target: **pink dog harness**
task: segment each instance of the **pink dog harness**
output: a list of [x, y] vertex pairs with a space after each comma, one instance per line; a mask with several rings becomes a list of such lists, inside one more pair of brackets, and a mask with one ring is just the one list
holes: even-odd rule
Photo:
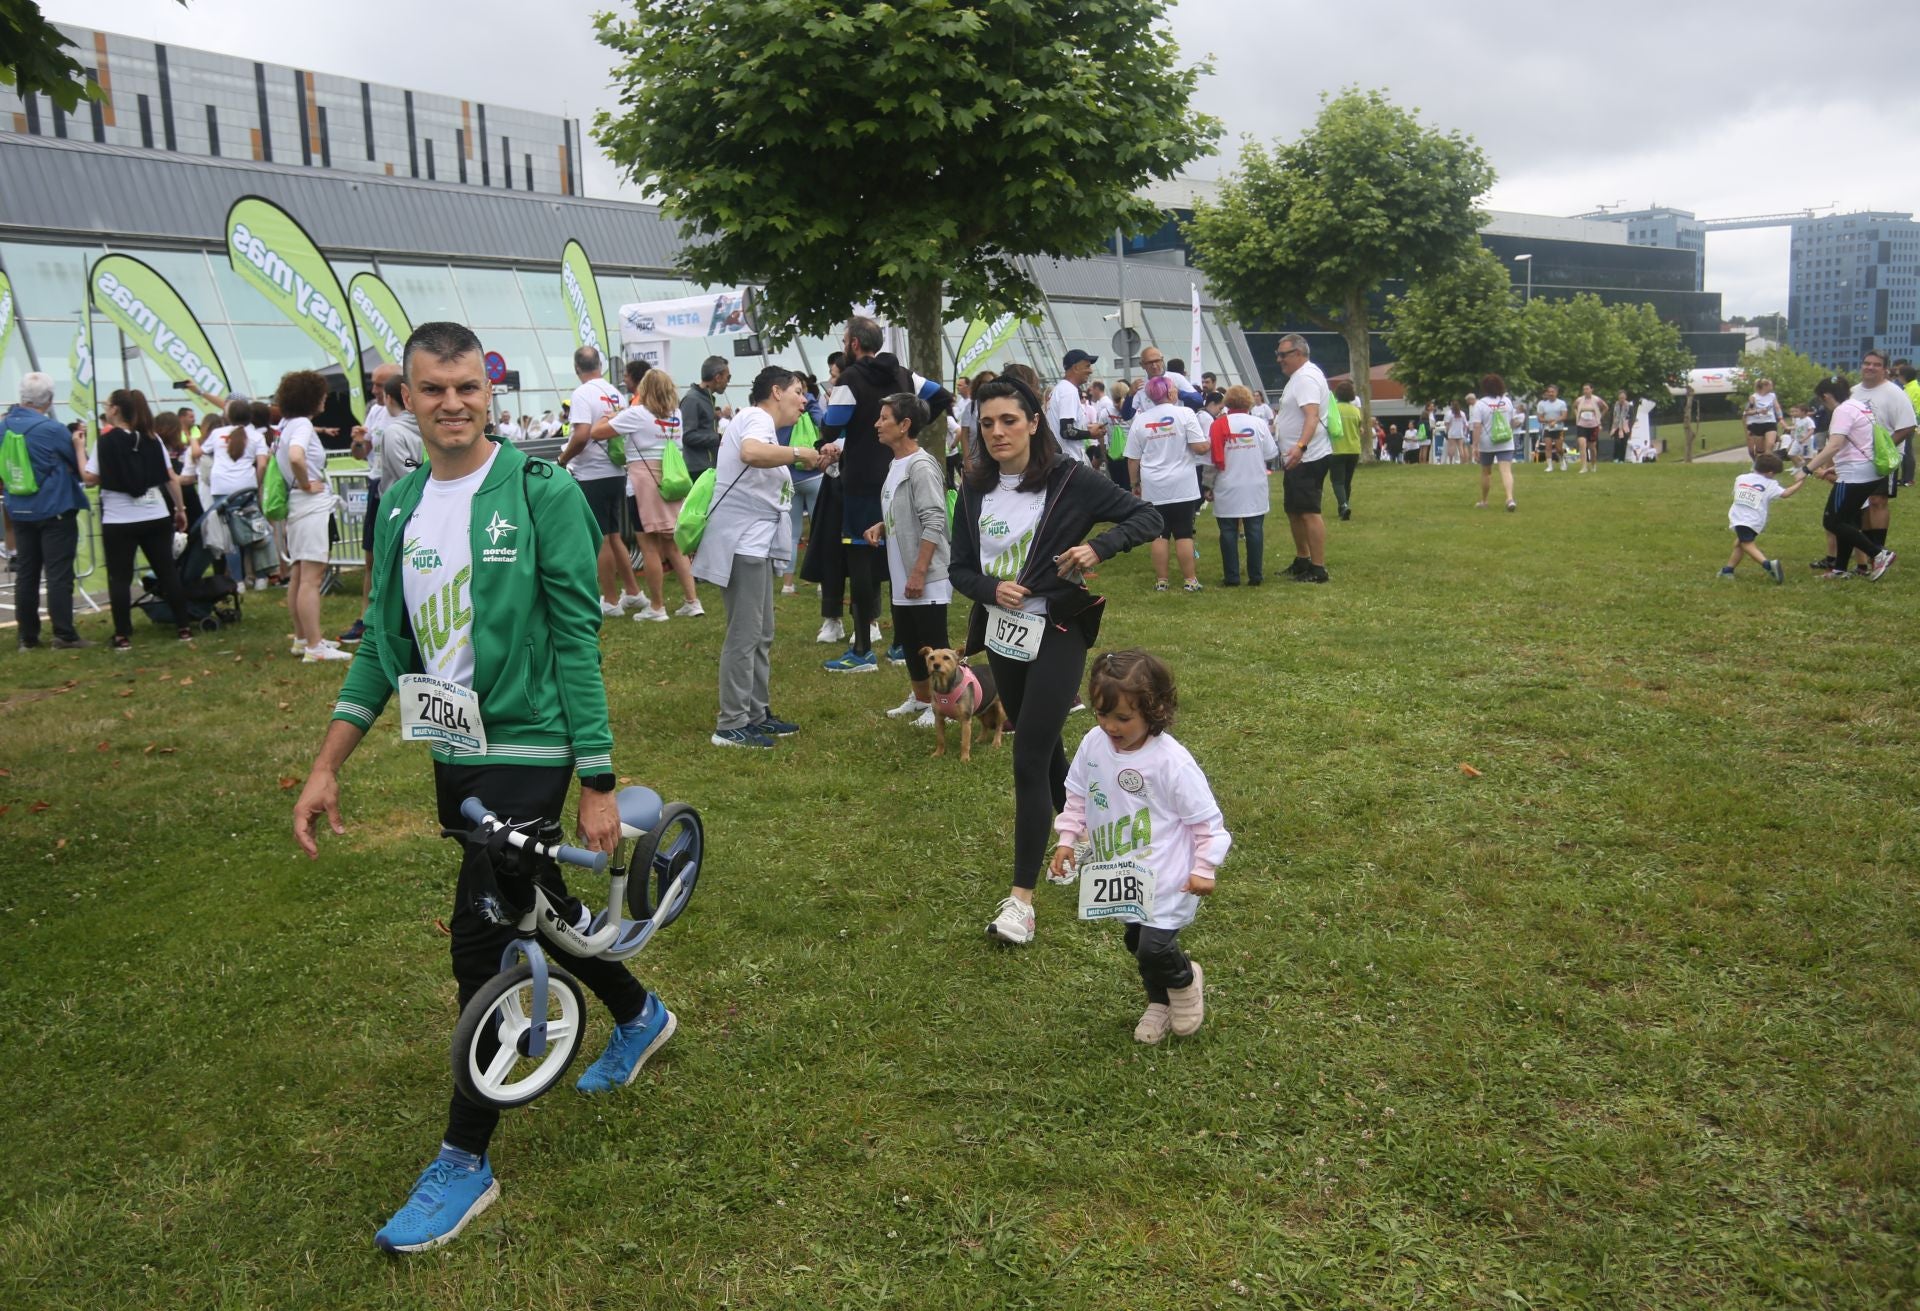
[[947, 718], [958, 718], [959, 699], [970, 689], [975, 693], [976, 710], [981, 708], [980, 701], [982, 691], [976, 673], [969, 664], [961, 664], [962, 676], [947, 693], [932, 692], [933, 703]]

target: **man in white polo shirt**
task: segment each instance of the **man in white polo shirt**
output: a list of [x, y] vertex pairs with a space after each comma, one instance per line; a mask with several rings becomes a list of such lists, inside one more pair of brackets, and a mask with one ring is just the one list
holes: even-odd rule
[[[1863, 353], [1860, 369], [1861, 382], [1852, 389], [1852, 398], [1870, 407], [1876, 426], [1887, 429], [1902, 457], [1913, 436], [1917, 420], [1913, 402], [1899, 383], [1891, 379], [1886, 355], [1876, 348]], [[1882, 487], [1869, 496], [1861, 521], [1862, 530], [1879, 548], [1885, 549], [1890, 519], [1890, 501], [1899, 495], [1900, 470], [1897, 464]]]
[[591, 432], [598, 420], [624, 408], [624, 399], [603, 377], [602, 354], [593, 346], [583, 346], [574, 352], [574, 366], [579, 382], [568, 406], [572, 437], [558, 459], [581, 485], [603, 536], [598, 562], [603, 615], [613, 617], [646, 604], [621, 532], [628, 521], [628, 483], [623, 450], [614, 451], [612, 438], [592, 439]]
[[1275, 423], [1283, 470], [1283, 504], [1295, 545], [1295, 558], [1288, 574], [1293, 581], [1324, 584], [1330, 580], [1325, 561], [1325, 526], [1321, 510], [1322, 490], [1331, 465], [1332, 447], [1321, 420], [1330, 402], [1330, 388], [1324, 373], [1311, 362], [1307, 340], [1295, 332], [1280, 337], [1275, 357], [1287, 379]]

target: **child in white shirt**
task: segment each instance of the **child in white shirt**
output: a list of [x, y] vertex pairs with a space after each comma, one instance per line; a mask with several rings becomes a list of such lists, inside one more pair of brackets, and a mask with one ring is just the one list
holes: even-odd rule
[[1793, 406], [1790, 411], [1791, 421], [1786, 443], [1786, 453], [1799, 466], [1804, 468], [1805, 463], [1814, 453], [1815, 424], [1807, 406]]
[[1756, 544], [1757, 535], [1766, 528], [1771, 502], [1793, 496], [1806, 482], [1804, 469], [1791, 487], [1782, 487], [1775, 478], [1783, 469], [1779, 454], [1766, 452], [1754, 456], [1752, 470], [1739, 476], [1734, 483], [1734, 501], [1729, 511], [1729, 524], [1737, 539], [1729, 562], [1718, 572], [1721, 579], [1732, 579], [1743, 555], [1755, 560], [1777, 585], [1785, 580], [1778, 559], [1769, 559]]
[[1204, 1018], [1203, 970], [1182, 951], [1177, 937], [1215, 886], [1215, 871], [1232, 843], [1206, 778], [1189, 752], [1166, 732], [1174, 717], [1176, 694], [1171, 670], [1152, 654], [1136, 649], [1099, 655], [1093, 662], [1085, 697], [1098, 722], [1081, 740], [1066, 778], [1066, 806], [1055, 822], [1059, 839], [1048, 876], [1055, 883], [1073, 882], [1077, 873], [1104, 883], [1117, 870], [1121, 877], [1137, 877], [1152, 886], [1146, 917], [1126, 916], [1125, 946], [1136, 960], [1149, 1003], [1134, 1029], [1135, 1040], [1154, 1045], [1170, 1031], [1183, 1037], [1197, 1031]]

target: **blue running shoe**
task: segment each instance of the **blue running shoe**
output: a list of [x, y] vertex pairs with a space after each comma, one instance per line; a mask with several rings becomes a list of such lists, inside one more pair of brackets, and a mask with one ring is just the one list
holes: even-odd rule
[[861, 674], [877, 672], [878, 665], [876, 656], [870, 651], [863, 656], [855, 653], [850, 649], [840, 657], [823, 664], [827, 672]]
[[476, 1168], [469, 1168], [443, 1155], [432, 1161], [418, 1179], [408, 1200], [375, 1236], [375, 1244], [383, 1251], [396, 1254], [426, 1251], [453, 1241], [469, 1222], [486, 1210], [501, 1193], [485, 1156]]
[[610, 1092], [631, 1083], [648, 1058], [677, 1031], [677, 1017], [650, 993], [642, 1011], [633, 1021], [616, 1026], [605, 1050], [577, 1081], [576, 1088], [583, 1093]]
[[887, 657], [890, 663], [895, 666], [901, 666], [907, 664], [906, 653], [903, 645], [896, 643], [887, 649]]
[[710, 744], [722, 747], [736, 747], [762, 749], [771, 749], [774, 745], [773, 740], [752, 727], [716, 730], [710, 737]]
[[794, 735], [799, 732], [799, 725], [778, 718], [769, 711], [766, 719], [759, 723], [751, 726], [750, 730], [766, 737], [775, 738]]

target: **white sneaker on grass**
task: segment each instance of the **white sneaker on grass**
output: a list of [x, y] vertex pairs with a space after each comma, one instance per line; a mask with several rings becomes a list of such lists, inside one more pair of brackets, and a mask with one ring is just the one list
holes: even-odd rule
[[815, 641], [821, 644], [836, 644], [846, 639], [845, 629], [842, 620], [835, 618], [824, 620]]
[[302, 663], [317, 663], [333, 661], [350, 661], [354, 658], [352, 654], [335, 647], [323, 645], [305, 648]]
[[885, 644], [881, 629], [877, 622], [870, 624], [870, 646], [877, 648], [884, 648]]
[[706, 613], [701, 603], [696, 599], [684, 603], [674, 611], [674, 617], [683, 618], [701, 617]]
[[1036, 921], [1033, 906], [1009, 894], [1000, 904], [994, 918], [988, 925], [986, 931], [989, 936], [1012, 945], [1027, 945], [1034, 939], [1036, 928]]
[[618, 603], [620, 610], [624, 612], [642, 608], [648, 605], [646, 597], [642, 594], [623, 593], [620, 597]]
[[1877, 581], [1893, 564], [1897, 557], [1897, 553], [1891, 550], [1882, 548], [1877, 554], [1867, 578], [1871, 581]]
[[664, 606], [657, 608], [647, 606], [631, 616], [635, 622], [665, 622], [669, 620], [669, 615]]
[[914, 722], [913, 727], [924, 729], [930, 729], [936, 726], [936, 719], [933, 708], [929, 705]]
[[625, 613], [624, 607], [616, 603], [608, 603], [604, 599], [599, 603], [603, 617], [618, 617]]
[[930, 703], [920, 701], [915, 695], [911, 695], [899, 705], [885, 712], [889, 718], [902, 718], [924, 712], [930, 712], [931, 708]]

